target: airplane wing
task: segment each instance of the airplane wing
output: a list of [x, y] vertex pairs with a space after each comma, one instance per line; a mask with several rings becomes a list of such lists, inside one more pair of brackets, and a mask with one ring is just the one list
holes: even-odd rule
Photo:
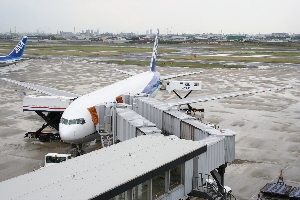
[[116, 69], [117, 72], [118, 70], [118, 72], [126, 74], [132, 76], [136, 75], [136, 73], [132, 72], [130, 72], [123, 70]]
[[80, 96], [81, 95], [71, 93], [64, 91], [59, 90], [47, 87], [31, 84], [29, 83], [21, 82], [14, 80], [6, 78], [0, 78], [4, 81], [14, 84], [30, 89], [37, 91], [41, 93], [42, 93], [53, 96], [57, 96], [72, 97], [76, 98]]
[[204, 72], [202, 71], [199, 72], [195, 72], [180, 74], [172, 75], [164, 76], [160, 76], [160, 80], [162, 81], [168, 79], [179, 77], [184, 76], [196, 74]]
[[293, 86], [288, 86], [284, 87], [280, 87], [265, 89], [254, 90], [246, 91], [233, 92], [231, 93], [217, 94], [209, 95], [205, 96], [191, 97], [180, 99], [175, 99], [166, 101], [166, 103], [170, 105], [171, 106], [176, 106], [183, 105], [200, 102], [204, 102], [212, 100], [227, 98], [235, 97], [240, 96], [252, 94], [265, 92], [268, 91], [273, 91], [291, 88], [293, 88]]

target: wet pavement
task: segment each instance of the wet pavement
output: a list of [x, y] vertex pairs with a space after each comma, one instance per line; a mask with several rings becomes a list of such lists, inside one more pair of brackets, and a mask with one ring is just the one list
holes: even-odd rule
[[[260, 93], [251, 95], [196, 104], [191, 106], [205, 109], [204, 121], [216, 124], [222, 128], [229, 128], [236, 132], [236, 161], [227, 167], [225, 177], [225, 184], [231, 187], [235, 196], [239, 199], [248, 199], [255, 198], [260, 189], [268, 182], [276, 182], [280, 172], [282, 169], [285, 183], [294, 186], [300, 187], [300, 126], [299, 122], [300, 116], [300, 67], [296, 65], [282, 64], [270, 64], [264, 68], [226, 69], [196, 69], [173, 67], [156, 67], [162, 76], [186, 72], [203, 71], [203, 73], [182, 78], [176, 80], [199, 80], [203, 82], [202, 90], [191, 94], [197, 96], [202, 95], [226, 93], [234, 91], [244, 91], [254, 89], [272, 88], [276, 86], [294, 85], [299, 87], [280, 91]], [[24, 92], [28, 95], [40, 95], [39, 93], [0, 81], [0, 182], [31, 171], [43, 164], [45, 154], [51, 152], [66, 153], [71, 146], [57, 141], [42, 143], [34, 139], [23, 138], [25, 133], [39, 129], [44, 122], [33, 112], [22, 112], [22, 100]], [[43, 59], [31, 59], [11, 66], [0, 68], [0, 78], [8, 78], [67, 91], [78, 94], [85, 94], [128, 77], [126, 74], [117, 73], [114, 69], [120, 69], [138, 73], [143, 71], [147, 71], [149, 67], [108, 65], [95, 59], [70, 57], [57, 57], [53, 58], [43, 57]], [[156, 98], [162, 101], [175, 96], [161, 89]], [[257, 62], [256, 66], [266, 65]], [[97, 148], [98, 143], [89, 150]]]

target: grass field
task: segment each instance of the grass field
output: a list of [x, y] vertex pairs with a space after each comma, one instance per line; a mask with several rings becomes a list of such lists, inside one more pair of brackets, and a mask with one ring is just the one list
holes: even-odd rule
[[[181, 67], [200, 68], [244, 68], [244, 66], [232, 65], [214, 64], [205, 64], [194, 62], [157, 62], [156, 64], [161, 67]], [[112, 60], [110, 61], [104, 61], [107, 63], [111, 64], [128, 65], [132, 65], [145, 66], [149, 65], [149, 62], [147, 61], [118, 61]]]
[[[101, 45], [96, 45], [98, 46], [92, 45], [68, 45], [64, 44], [60, 45], [26, 45], [26, 55], [37, 55], [72, 56], [94, 56], [98, 54], [102, 56], [116, 56], [121, 55], [125, 53], [152, 52], [152, 46], [147, 47], [143, 46], [141, 47], [137, 46], [135, 47], [131, 46]], [[0, 54], [8, 54], [13, 49], [15, 45], [0, 45]], [[174, 52], [178, 50], [174, 49], [168, 49], [160, 48], [160, 52], [165, 53]]]
[[[204, 64], [197, 61], [207, 61], [218, 62], [222, 61], [227, 62], [247, 62], [276, 63], [285, 63], [300, 64], [300, 44], [296, 43], [264, 43], [260, 44], [254, 43], [234, 43], [225, 43], [216, 45], [198, 44], [176, 44], [160, 45], [158, 61], [159, 59], [170, 60], [170, 62], [158, 62], [159, 66], [191, 67], [200, 68], [208, 67], [211, 68], [239, 68], [244, 66], [227, 65], [222, 63]], [[91, 43], [87, 42], [83, 43], [71, 43], [66, 41], [59, 43], [37, 43], [29, 42], [24, 53], [29, 57], [34, 56], [68, 56], [91, 57], [120, 57], [120, 60], [126, 60], [126, 56], [131, 53], [149, 53], [150, 57], [152, 50], [152, 44], [118, 44], [96, 43]], [[13, 41], [8, 43], [0, 43], [0, 54], [9, 54], [16, 44]], [[118, 61], [113, 59], [105, 62], [126, 65], [148, 65], [150, 62], [136, 61]], [[210, 54], [231, 54], [227, 56], [215, 56], [201, 55], [193, 56], [193, 48], [195, 51], [204, 50], [210, 52]], [[173, 54], [174, 52], [178, 52], [178, 47], [188, 47], [191, 51], [191, 55], [177, 54]], [[194, 62], [187, 61], [192, 59]], [[165, 56], [160, 56], [162, 53]], [[254, 57], [256, 56], [263, 56], [261, 57]]]
[[174, 59], [193, 60], [197, 60], [216, 61], [226, 61], [245, 62], [253, 62], [272, 63], [287, 63], [300, 64], [300, 58], [296, 58], [284, 57], [279, 58], [259, 57], [242, 57], [222, 56], [198, 56], [195, 58], [192, 56], [163, 56], [160, 58], [167, 59]]

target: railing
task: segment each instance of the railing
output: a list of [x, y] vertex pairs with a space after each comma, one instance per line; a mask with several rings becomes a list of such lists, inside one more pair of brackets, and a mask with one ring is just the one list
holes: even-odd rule
[[[217, 186], [212, 183], [210, 183], [206, 181], [206, 183], [201, 185], [202, 186], [198, 186], [198, 183], [197, 186], [192, 189], [197, 191], [206, 193], [211, 199], [219, 198], [221, 200], [236, 200], [236, 198], [235, 196], [231, 194], [231, 191], [227, 192], [224, 187], [225, 186], [221, 186], [224, 192], [224, 193], [219, 192], [219, 190], [218, 186]], [[203, 180], [202, 178], [202, 173], [200, 177], [195, 177], [195, 182], [193, 183], [197, 183], [198, 179], [201, 178], [201, 182]]]

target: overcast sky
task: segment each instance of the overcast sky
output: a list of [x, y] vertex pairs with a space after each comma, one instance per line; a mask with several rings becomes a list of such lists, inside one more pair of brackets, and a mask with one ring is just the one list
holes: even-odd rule
[[17, 32], [34, 32], [38, 29], [47, 33], [55, 33], [59, 31], [73, 32], [75, 27], [76, 32], [89, 29], [95, 31], [99, 28], [100, 33], [105, 32], [127, 32], [144, 33], [150, 29], [155, 30], [159, 28], [161, 33], [182, 33], [243, 33], [252, 34], [277, 32], [296, 33], [300, 34], [300, 0], [150, 0], [46, 0], [0, 0], [0, 33], [9, 32], [11, 27], [13, 33], [16, 27]]

